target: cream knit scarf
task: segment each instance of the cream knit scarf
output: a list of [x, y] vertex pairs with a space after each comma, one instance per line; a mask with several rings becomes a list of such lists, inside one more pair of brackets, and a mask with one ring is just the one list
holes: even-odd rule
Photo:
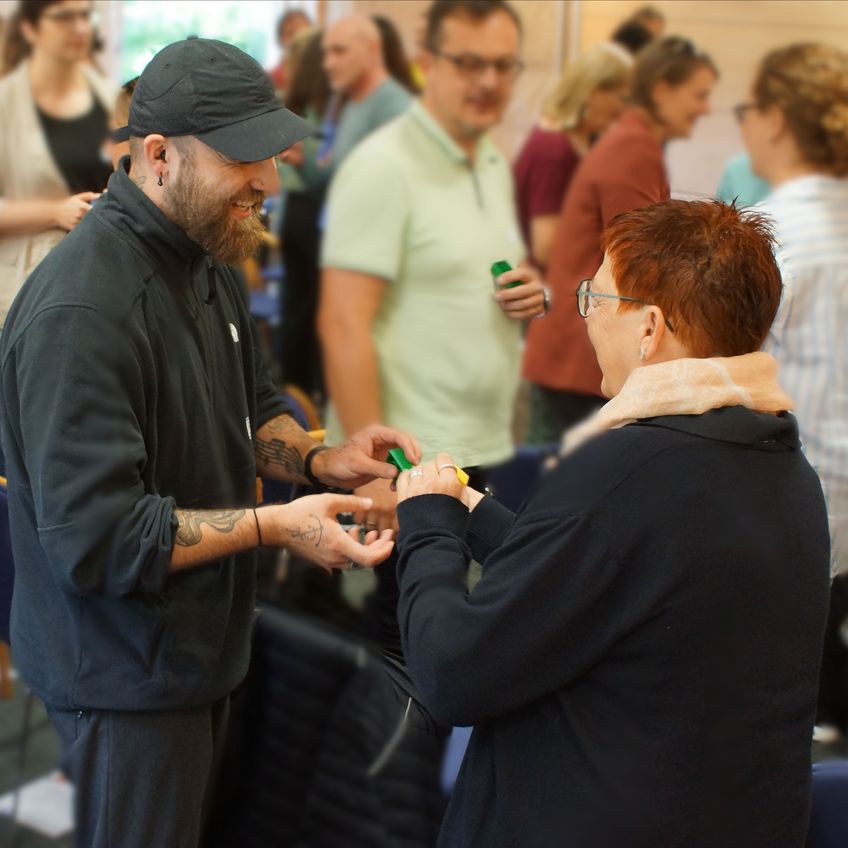
[[630, 375], [619, 393], [590, 418], [564, 433], [561, 449], [562, 456], [570, 453], [587, 440], [610, 429], [617, 429], [640, 419], [672, 415], [696, 415], [722, 407], [740, 405], [759, 412], [778, 413], [793, 408], [793, 403], [777, 383], [777, 361], [768, 353], [757, 352], [734, 357], [701, 359], [685, 358], [636, 368]]

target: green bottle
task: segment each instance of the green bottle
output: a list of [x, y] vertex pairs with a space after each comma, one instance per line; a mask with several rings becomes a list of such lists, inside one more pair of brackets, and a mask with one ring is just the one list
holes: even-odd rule
[[511, 282], [499, 287], [495, 281], [497, 277], [506, 272], [512, 270], [512, 267], [510, 263], [504, 260], [495, 261], [491, 266], [491, 272], [496, 292], [500, 288], [504, 288], [509, 289], [521, 285], [523, 281], [517, 281]]

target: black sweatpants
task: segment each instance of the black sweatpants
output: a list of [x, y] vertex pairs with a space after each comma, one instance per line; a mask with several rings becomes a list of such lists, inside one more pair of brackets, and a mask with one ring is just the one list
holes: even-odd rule
[[75, 786], [76, 847], [87, 848], [197, 848], [204, 816], [204, 803], [223, 745], [230, 698], [224, 698], [208, 706], [176, 712], [127, 712], [91, 710], [69, 712], [48, 707], [48, 714], [60, 737], [62, 748], [62, 769]]

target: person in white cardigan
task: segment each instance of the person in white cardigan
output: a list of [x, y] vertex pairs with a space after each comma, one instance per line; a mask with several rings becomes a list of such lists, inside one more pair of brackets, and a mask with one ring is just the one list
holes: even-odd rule
[[89, 0], [22, 0], [10, 29], [17, 28], [28, 55], [0, 81], [0, 168], [0, 327], [24, 279], [62, 237], [76, 226], [104, 187], [111, 167], [101, 160], [99, 143], [88, 144], [87, 139], [94, 139], [105, 119], [105, 127], [117, 93], [111, 83], [99, 76], [88, 64], [94, 34], [93, 5]]

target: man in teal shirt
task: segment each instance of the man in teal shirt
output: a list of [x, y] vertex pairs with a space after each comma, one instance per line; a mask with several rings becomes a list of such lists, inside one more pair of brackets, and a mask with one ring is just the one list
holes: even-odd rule
[[406, 111], [411, 101], [411, 94], [390, 76], [385, 67], [379, 29], [370, 18], [360, 15], [344, 17], [329, 28], [323, 38], [324, 64], [333, 92], [348, 98], [342, 111], [332, 149], [329, 165], [334, 172], [358, 143], [372, 132]]

